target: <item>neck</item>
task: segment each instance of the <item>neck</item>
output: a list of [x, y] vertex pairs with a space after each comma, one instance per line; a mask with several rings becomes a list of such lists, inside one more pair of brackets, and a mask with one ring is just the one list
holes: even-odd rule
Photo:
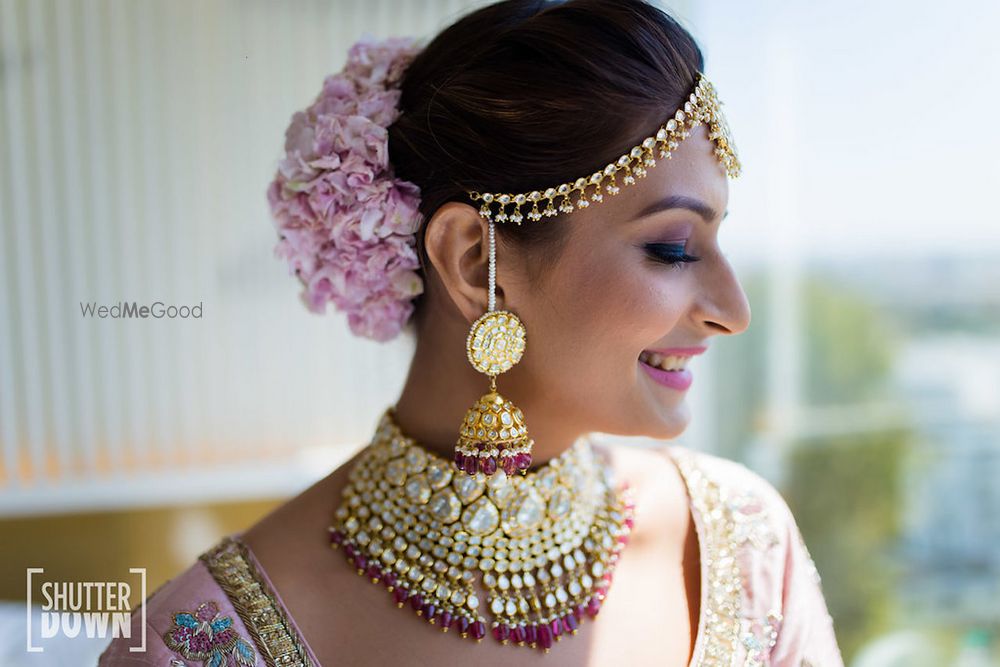
[[[429, 336], [422, 336], [418, 342], [403, 390], [395, 405], [396, 422], [403, 433], [428, 450], [449, 460], [453, 457], [460, 427], [467, 411], [479, 397], [490, 391], [489, 377], [476, 371], [465, 357], [464, 340], [457, 341], [451, 346], [420, 343]], [[533, 470], [568, 450], [584, 433], [561, 418], [559, 409], [546, 401], [543, 389], [534, 386], [520, 364], [497, 377], [497, 391], [523, 411], [530, 439], [535, 440], [531, 450]]]

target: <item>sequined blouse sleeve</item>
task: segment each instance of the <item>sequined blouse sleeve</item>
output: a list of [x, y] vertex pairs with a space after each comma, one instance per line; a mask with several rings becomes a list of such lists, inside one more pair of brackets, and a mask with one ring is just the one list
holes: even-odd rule
[[740, 463], [708, 454], [676, 447], [674, 454], [686, 479], [702, 537], [702, 559], [708, 559], [706, 589], [702, 598], [708, 622], [697, 645], [692, 666], [739, 665], [743, 667], [844, 667], [823, 593], [820, 578], [785, 499], [766, 479]]
[[793, 665], [797, 667], [842, 667], [844, 663], [835, 635], [833, 621], [829, 613], [822, 590], [821, 579], [793, 516], [783, 501], [778, 508], [784, 524], [783, 546], [784, 564], [783, 568], [782, 605], [785, 622], [771, 651], [772, 665]]

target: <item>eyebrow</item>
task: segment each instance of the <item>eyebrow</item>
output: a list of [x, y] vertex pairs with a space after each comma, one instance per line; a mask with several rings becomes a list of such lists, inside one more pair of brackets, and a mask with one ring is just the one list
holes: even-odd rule
[[[637, 220], [661, 211], [678, 208], [685, 209], [695, 212], [707, 222], [711, 221], [718, 215], [715, 209], [698, 199], [682, 195], [672, 195], [652, 203], [639, 212], [632, 220]], [[723, 220], [729, 213], [728, 209], [723, 216]]]

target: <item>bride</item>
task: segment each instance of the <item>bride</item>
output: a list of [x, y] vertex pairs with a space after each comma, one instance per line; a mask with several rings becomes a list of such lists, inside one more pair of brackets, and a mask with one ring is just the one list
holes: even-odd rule
[[[685, 399], [697, 355], [707, 353], [714, 336], [740, 334], [750, 325], [750, 305], [717, 240], [727, 210], [728, 180], [742, 169], [700, 48], [675, 20], [644, 0], [506, 0], [470, 12], [425, 44], [407, 38], [363, 39], [351, 47], [344, 70], [327, 78], [313, 105], [291, 117], [283, 159], [268, 194], [278, 233], [277, 251], [302, 284], [302, 301], [316, 313], [332, 301], [356, 335], [385, 342], [404, 332], [416, 338], [415, 354], [399, 399], [382, 412], [369, 443], [346, 463], [245, 531], [227, 536], [149, 597], [144, 606], [148, 643], [145, 652], [130, 652], [131, 640], [115, 639], [99, 664], [310, 665], [762, 665], [843, 667], [814, 563], [783, 497], [767, 482], [741, 464], [665, 442], [654, 448], [637, 448], [614, 436], [643, 436], [669, 441], [682, 433], [691, 417]], [[138, 637], [143, 615], [133, 614]]]

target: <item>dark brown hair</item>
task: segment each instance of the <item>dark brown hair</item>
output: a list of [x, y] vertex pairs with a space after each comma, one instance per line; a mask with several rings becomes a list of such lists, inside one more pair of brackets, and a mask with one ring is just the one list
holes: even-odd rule
[[[436, 35], [410, 64], [401, 83], [400, 116], [389, 129], [389, 157], [398, 177], [416, 183], [421, 189], [420, 210], [426, 221], [417, 234], [417, 247], [424, 277], [429, 265], [423, 243], [426, 222], [447, 201], [462, 201], [479, 208], [467, 195], [468, 190], [517, 193], [552, 186], [596, 171], [654, 132], [692, 92], [698, 71], [703, 71], [703, 54], [690, 34], [662, 10], [642, 0], [502, 0], [469, 13]], [[513, 245], [530, 259], [544, 257], [549, 264], [557, 258], [565, 232], [562, 214], [535, 222], [496, 224], [498, 244]], [[529, 261], [533, 281], [538, 278], [541, 262]], [[419, 316], [426, 291], [413, 301]]]

